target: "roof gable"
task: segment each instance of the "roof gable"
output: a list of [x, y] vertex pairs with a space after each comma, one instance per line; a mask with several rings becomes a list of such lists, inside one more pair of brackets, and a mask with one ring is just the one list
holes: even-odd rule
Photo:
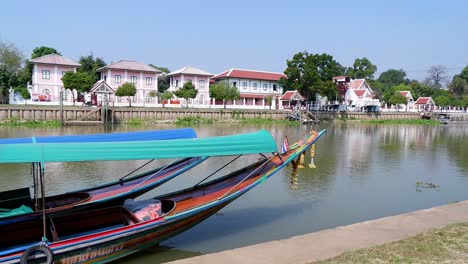
[[120, 61], [107, 65], [98, 69], [97, 72], [99, 72], [103, 71], [107, 69], [115, 69], [126, 70], [139, 71], [157, 73], [161, 73], [161, 71], [149, 65], [140, 62], [128, 60], [120, 60]]
[[359, 97], [363, 97], [365, 94], [367, 90], [365, 89], [354, 89], [353, 92]]
[[303, 96], [296, 90], [292, 91], [288, 91], [281, 96], [280, 100], [285, 101], [303, 101], [305, 100]]
[[420, 97], [416, 100], [415, 104], [430, 104], [435, 105], [435, 103], [432, 98], [433, 97]]
[[282, 77], [286, 78], [286, 75], [282, 74], [283, 73], [269, 72], [262, 71], [248, 70], [236, 69], [233, 69], [229, 70], [214, 76], [213, 79], [235, 78], [247, 79], [266, 80], [275, 81], [279, 81]]
[[91, 87], [90, 92], [92, 93], [109, 94], [113, 94], [116, 92], [103, 80], [99, 80]]
[[361, 88], [363, 85], [365, 81], [365, 79], [358, 79], [354, 80], [351, 80], [349, 84], [349, 87], [352, 89], [361, 89]]
[[62, 56], [57, 54], [49, 54], [33, 59], [30, 60], [31, 63], [45, 64], [62, 65], [80, 67], [81, 65], [75, 61]]
[[184, 74], [198, 75], [207, 76], [212, 76], [214, 75], [206, 71], [190, 66], [187, 66], [172, 72], [167, 75], [171, 76], [169, 75]]

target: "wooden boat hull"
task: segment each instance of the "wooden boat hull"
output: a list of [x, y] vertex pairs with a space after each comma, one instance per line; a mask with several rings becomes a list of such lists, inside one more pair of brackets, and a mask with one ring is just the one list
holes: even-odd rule
[[[75, 236], [67, 239], [57, 239], [46, 244], [54, 256], [54, 263], [104, 263], [118, 259], [151, 246], [155, 245], [192, 227], [215, 213], [276, 173], [289, 163], [295, 159], [315, 142], [325, 131], [319, 133], [312, 133], [297, 143], [290, 146], [291, 150], [286, 153], [263, 159], [256, 163], [212, 181], [166, 195], [155, 197], [155, 199], [162, 201], [169, 201], [176, 205], [172, 209], [168, 210], [164, 216], [152, 220], [129, 224], [122, 226]], [[0, 249], [0, 263], [20, 263], [20, 259], [24, 253], [32, 244], [19, 246], [8, 249]], [[63, 216], [75, 220], [85, 213], [94, 214], [90, 212], [80, 212], [75, 215]], [[60, 236], [61, 230], [71, 228], [64, 220], [64, 228], [56, 227], [57, 232]], [[109, 215], [104, 210], [115, 211], [116, 206], [94, 212]], [[5, 243], [6, 235], [0, 238], [0, 243]], [[45, 255], [39, 255], [37, 260], [44, 259]], [[60, 223], [60, 217], [56, 217], [56, 223]], [[103, 219], [96, 217], [97, 221]], [[88, 219], [88, 216], [81, 219]], [[79, 228], [77, 225], [72, 228]]]

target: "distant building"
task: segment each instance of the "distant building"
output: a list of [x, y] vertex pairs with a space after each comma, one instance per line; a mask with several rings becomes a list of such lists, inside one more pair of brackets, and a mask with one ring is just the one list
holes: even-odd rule
[[283, 109], [293, 109], [298, 107], [302, 107], [303, 102], [304, 104], [305, 98], [296, 90], [292, 91], [287, 91], [278, 99], [281, 103]]
[[435, 107], [436, 105], [432, 97], [419, 97], [414, 104], [417, 106], [419, 112], [420, 111], [432, 111]]
[[[127, 60], [120, 60], [120, 61], [107, 65], [97, 70], [100, 74], [100, 80], [93, 87], [95, 90], [99, 88], [108, 88], [99, 84], [103, 81], [115, 92], [123, 83], [131, 83], [135, 84], [137, 91], [136, 95], [132, 97], [132, 105], [144, 106], [147, 105], [153, 105], [157, 104], [157, 98], [150, 97], [149, 95], [151, 91], [157, 91], [158, 87], [158, 76], [161, 72], [161, 71], [149, 65], [140, 62]], [[120, 105], [127, 105], [128, 103], [127, 99], [122, 97], [118, 97], [113, 94], [109, 94], [109, 100], [111, 104]], [[102, 96], [97, 96], [97, 101], [98, 105], [103, 99]]]
[[168, 91], [174, 92], [183, 87], [186, 82], [192, 82], [192, 83], [198, 91], [197, 95], [194, 99], [192, 103], [193, 105], [208, 106], [210, 103], [209, 91], [210, 77], [214, 75], [204, 70], [202, 70], [191, 66], [187, 66], [180, 69], [174, 71], [168, 74], [169, 78], [170, 76], [169, 83], [170, 85]]
[[[262, 108], [269, 107], [267, 104], [267, 97], [273, 97], [273, 104], [272, 108], [278, 108], [278, 97], [283, 94], [283, 88], [280, 86], [279, 81], [282, 77], [287, 77], [281, 73], [252, 70], [234, 69], [230, 69], [212, 77], [215, 82], [226, 82], [238, 89], [240, 94], [240, 99], [226, 102], [226, 105], [232, 105], [232, 107], [241, 108]], [[213, 102], [217, 105], [222, 104], [221, 100], [217, 102]]]
[[414, 103], [415, 103], [411, 93], [411, 91], [398, 91], [401, 95], [407, 99], [407, 103], [403, 105], [402, 105], [399, 107], [405, 110], [403, 111], [408, 111], [412, 108], [414, 107]]
[[338, 76], [333, 78], [333, 80], [337, 86], [338, 93], [342, 97], [344, 102], [350, 110], [362, 110], [368, 107], [380, 107], [380, 102], [378, 99], [374, 99], [375, 95], [369, 84], [367, 83], [365, 79], [352, 79], [347, 76]]
[[[56, 105], [60, 100], [60, 93], [63, 89], [63, 83], [61, 79], [67, 70], [75, 72], [80, 66], [80, 64], [72, 60], [57, 54], [50, 54], [30, 60], [33, 66], [32, 81], [31, 101], [36, 102], [49, 102]], [[72, 102], [72, 96], [69, 95], [70, 91], [65, 89], [63, 96], [65, 102]]]

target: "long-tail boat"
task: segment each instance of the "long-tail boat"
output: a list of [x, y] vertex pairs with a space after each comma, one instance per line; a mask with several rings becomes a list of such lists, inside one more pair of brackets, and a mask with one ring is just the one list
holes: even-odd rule
[[[317, 132], [312, 132], [296, 143], [291, 145], [289, 150], [283, 153], [276, 152], [276, 147], [270, 134], [266, 132], [256, 133], [256, 146], [245, 144], [236, 147], [237, 151], [232, 151], [232, 144], [218, 146], [214, 141], [208, 144], [202, 144], [208, 155], [216, 155], [216, 149], [223, 149], [230, 148], [233, 153], [258, 147], [256, 153], [273, 152], [270, 156], [262, 155], [261, 159], [253, 164], [214, 180], [204, 183], [207, 177], [193, 187], [168, 194], [141, 201], [127, 200], [123, 205], [52, 217], [46, 217], [32, 221], [12, 224], [8, 228], [0, 227], [0, 263], [31, 263], [35, 262], [48, 263], [105, 263], [115, 260], [157, 244], [188, 229], [207, 218], [270, 177], [288, 164], [295, 160], [321, 136], [325, 131]], [[187, 147], [188, 152], [194, 151], [194, 145]], [[41, 236], [48, 239], [37, 242]]]
[[[132, 176], [134, 172], [149, 164], [153, 159], [127, 174], [122, 176], [119, 180], [89, 188], [52, 196], [45, 196], [45, 208], [47, 213], [70, 213], [70, 212], [120, 204], [127, 199], [136, 197], [155, 188], [190, 169], [204, 161], [207, 157], [188, 157], [176, 160], [161, 167]], [[86, 143], [90, 144], [108, 142], [124, 142], [184, 139], [192, 139], [198, 137], [192, 128], [179, 129], [114, 133], [40, 137], [0, 139], [0, 153], [5, 156], [9, 154], [1, 152], [2, 146], [15, 146], [19, 147], [29, 144]], [[0, 192], [0, 225], [7, 223], [40, 216], [42, 208], [38, 193], [38, 182], [34, 180], [33, 198], [29, 187]], [[42, 165], [32, 161], [34, 170]], [[92, 147], [87, 151], [93, 151]]]

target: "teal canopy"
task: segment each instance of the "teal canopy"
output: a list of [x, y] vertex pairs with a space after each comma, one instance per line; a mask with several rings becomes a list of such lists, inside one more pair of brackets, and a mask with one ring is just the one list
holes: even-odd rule
[[277, 147], [271, 134], [264, 130], [253, 133], [241, 134], [206, 138], [184, 139], [157, 141], [108, 142], [78, 143], [37, 143], [15, 144], [0, 144], [0, 163], [56, 162], [91, 161], [128, 160], [161, 159], [172, 158], [220, 156], [246, 154], [273, 152], [277, 152]]

